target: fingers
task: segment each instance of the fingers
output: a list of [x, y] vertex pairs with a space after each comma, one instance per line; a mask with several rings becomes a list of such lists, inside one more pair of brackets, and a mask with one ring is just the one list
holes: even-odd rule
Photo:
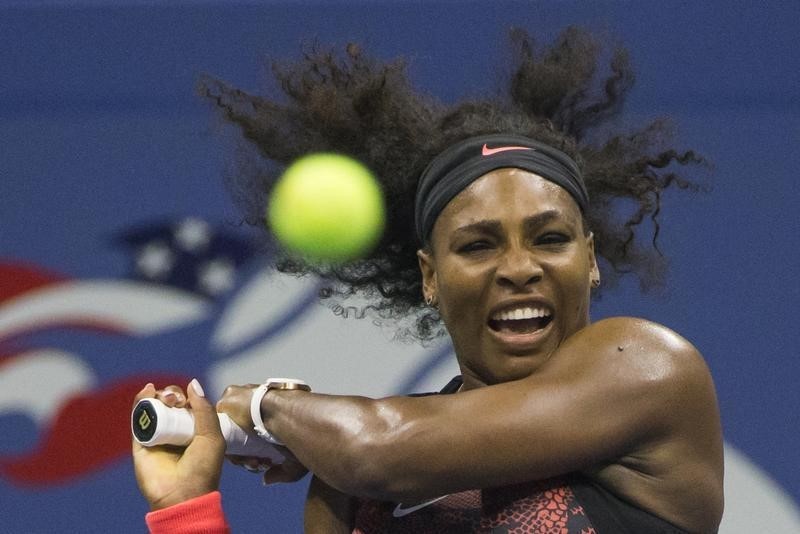
[[144, 398], [152, 398], [156, 396], [156, 389], [152, 383], [149, 383], [144, 386], [144, 388], [138, 392], [134, 399], [133, 405], [135, 406], [138, 402], [140, 400]]
[[239, 467], [241, 467], [252, 473], [262, 473], [270, 469], [274, 464], [271, 459], [265, 458], [231, 455], [227, 455], [226, 458], [233, 464]]
[[166, 405], [170, 407], [182, 408], [186, 407], [187, 401], [187, 396], [179, 386], [174, 385], [170, 385], [157, 392], [156, 397]]
[[268, 485], [276, 483], [286, 483], [298, 481], [306, 475], [308, 471], [302, 464], [290, 461], [272, 467], [265, 472], [263, 476], [263, 481], [264, 485]]
[[187, 401], [187, 397], [183, 390], [178, 386], [174, 385], [170, 385], [161, 390], [157, 390], [152, 383], [148, 383], [136, 396], [134, 400], [134, 405], [140, 400], [144, 398], [155, 398], [159, 400], [169, 407], [174, 407], [181, 408], [186, 407]]
[[284, 461], [280, 464], [274, 466], [264, 473], [263, 480], [264, 485], [268, 485], [276, 483], [288, 483], [298, 481], [308, 473], [308, 469], [292, 454], [290, 450], [284, 447], [279, 448], [284, 457]]
[[263, 458], [229, 455], [226, 458], [233, 464], [243, 468], [252, 473], [263, 473], [263, 481], [264, 485], [269, 485], [277, 483], [288, 483], [295, 482], [303, 478], [309, 472], [294, 456], [288, 449], [280, 447], [281, 451], [285, 458], [284, 462], [279, 464], [274, 464], [271, 460]]

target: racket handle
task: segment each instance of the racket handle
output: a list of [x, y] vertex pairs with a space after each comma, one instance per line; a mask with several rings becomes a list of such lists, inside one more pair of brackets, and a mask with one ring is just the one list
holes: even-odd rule
[[[131, 422], [134, 440], [146, 447], [161, 445], [187, 446], [194, 437], [194, 419], [190, 410], [182, 408], [170, 408], [157, 399], [147, 398], [139, 401], [132, 411]], [[254, 435], [247, 433], [225, 414], [218, 413], [221, 430], [226, 443], [226, 454], [265, 458], [276, 464], [283, 462], [285, 458], [274, 445]]]

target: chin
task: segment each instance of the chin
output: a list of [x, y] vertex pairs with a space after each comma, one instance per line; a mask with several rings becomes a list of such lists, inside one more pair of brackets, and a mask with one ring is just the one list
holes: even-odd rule
[[485, 383], [501, 383], [508, 382], [525, 378], [533, 374], [541, 368], [549, 359], [552, 352], [537, 351], [533, 353], [529, 352], [524, 354], [503, 352], [497, 353], [491, 360], [494, 364], [491, 369], [486, 370], [487, 378], [492, 377]]

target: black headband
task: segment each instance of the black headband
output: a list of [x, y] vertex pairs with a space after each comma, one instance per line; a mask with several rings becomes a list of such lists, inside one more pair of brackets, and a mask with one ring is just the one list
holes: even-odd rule
[[469, 138], [450, 147], [433, 159], [421, 176], [418, 184], [415, 202], [415, 220], [417, 236], [422, 244], [426, 241], [439, 214], [454, 197], [477, 179], [491, 171], [501, 168], [518, 168], [532, 172], [564, 188], [575, 200], [583, 213], [588, 205], [588, 195], [579, 169], [574, 160], [559, 150], [521, 135], [495, 134]]

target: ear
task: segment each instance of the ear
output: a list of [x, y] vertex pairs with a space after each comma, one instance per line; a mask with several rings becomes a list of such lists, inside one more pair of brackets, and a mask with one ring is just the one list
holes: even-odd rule
[[586, 246], [588, 247], [588, 254], [590, 270], [590, 283], [592, 283], [593, 287], [598, 287], [600, 280], [600, 273], [596, 258], [594, 247], [594, 234], [590, 232], [587, 238]]
[[435, 264], [435, 260], [432, 253], [420, 248], [417, 252], [418, 261], [422, 277], [422, 283], [423, 297], [425, 300], [436, 299], [438, 292], [438, 285]]

